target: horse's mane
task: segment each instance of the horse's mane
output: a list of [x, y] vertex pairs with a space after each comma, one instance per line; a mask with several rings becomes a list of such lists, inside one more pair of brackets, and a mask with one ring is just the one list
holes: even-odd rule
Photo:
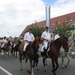
[[57, 39], [52, 42], [51, 41], [51, 46], [53, 44], [57, 44], [57, 43], [60, 38]]
[[37, 36], [38, 37], [34, 37], [36, 38], [31, 42], [33, 48], [34, 47], [38, 47], [35, 45], [37, 45], [39, 40], [41, 39]]

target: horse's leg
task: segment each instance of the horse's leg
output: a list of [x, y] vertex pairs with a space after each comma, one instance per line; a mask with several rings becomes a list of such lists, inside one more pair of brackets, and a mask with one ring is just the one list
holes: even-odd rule
[[13, 57], [13, 48], [12, 46], [11, 53]]
[[26, 70], [29, 71], [28, 68], [28, 59], [26, 57], [25, 61], [26, 65]]
[[64, 65], [64, 56], [63, 55], [61, 56], [62, 62], [62, 68], [66, 67]]
[[17, 58], [17, 50], [15, 50], [15, 55], [16, 53], [15, 57]]
[[14, 49], [14, 58], [15, 56], [15, 47]]
[[7, 58], [9, 54], [9, 49], [8, 47], [7, 54]]
[[20, 68], [21, 72], [23, 70], [22, 67], [22, 55], [19, 55], [19, 56]]
[[30, 69], [31, 75], [34, 75], [33, 70], [34, 66], [32, 60], [30, 60]]
[[5, 51], [4, 49], [4, 54], [5, 58], [8, 58], [7, 53], [6, 49]]
[[43, 57], [43, 60], [44, 70], [47, 71], [47, 66], [46, 68], [47, 63], [46, 65], [47, 59], [46, 57]]
[[54, 75], [56, 75], [55, 71], [55, 67], [54, 60], [55, 59], [51, 58], [52, 62], [52, 67], [53, 67], [52, 71]]
[[16, 59], [17, 57], [17, 50], [16, 52]]
[[[70, 61], [68, 53], [63, 56], [62, 54], [62, 68], [63, 68], [68, 66]], [[65, 57], [66, 57], [68, 61], [66, 65], [64, 65], [64, 61]]]
[[35, 62], [36, 64], [36, 68], [38, 71], [38, 64], [39, 60], [37, 58]]
[[70, 61], [68, 53], [67, 52], [66, 57], [68, 61], [66, 65], [64, 66], [67, 67], [68, 66]]
[[56, 71], [57, 70], [59, 66], [58, 62], [58, 58], [55, 58], [56, 68], [54, 70]]

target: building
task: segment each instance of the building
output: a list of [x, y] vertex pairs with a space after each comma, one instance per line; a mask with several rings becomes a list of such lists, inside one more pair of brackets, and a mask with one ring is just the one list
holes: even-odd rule
[[[56, 17], [50, 19], [50, 29], [52, 30], [56, 28], [57, 28], [57, 24], [61, 24], [60, 25], [64, 22], [68, 22], [67, 26], [68, 25], [69, 25], [74, 28], [75, 28], [75, 12], [73, 12], [68, 14], [67, 14]], [[34, 26], [45, 27], [46, 25], [46, 20], [43, 21], [34, 23], [34, 24], [27, 25], [27, 26], [22, 32], [20, 36], [24, 35], [26, 29], [27, 29], [32, 26]], [[74, 32], [75, 34], [75, 31]]]

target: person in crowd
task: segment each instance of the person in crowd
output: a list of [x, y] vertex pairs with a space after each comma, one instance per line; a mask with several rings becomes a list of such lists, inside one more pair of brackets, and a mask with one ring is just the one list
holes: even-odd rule
[[24, 34], [24, 40], [23, 38], [25, 45], [24, 44], [23, 55], [23, 60], [25, 57], [25, 50], [28, 44], [32, 42], [34, 40], [34, 36], [32, 32], [32, 28], [29, 28], [29, 31]]
[[7, 43], [8, 42], [6, 36], [4, 36], [3, 40], [2, 38], [2, 43], [1, 48], [4, 48], [6, 42]]
[[60, 38], [60, 36], [59, 32], [57, 32], [54, 37], [54, 41], [55, 40], [59, 38]]
[[49, 32], [49, 28], [47, 27], [45, 27], [45, 31], [43, 32], [41, 36], [43, 39], [43, 45], [41, 51], [44, 51], [45, 55], [46, 58], [47, 54], [47, 50], [48, 52], [47, 46], [48, 48], [48, 43], [52, 42], [51, 41], [51, 34]]

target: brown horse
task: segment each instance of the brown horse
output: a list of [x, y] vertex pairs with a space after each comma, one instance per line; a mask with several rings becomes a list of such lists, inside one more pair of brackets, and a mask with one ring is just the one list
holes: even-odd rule
[[[65, 52], [68, 52], [69, 48], [68, 43], [66, 38], [60, 38], [54, 41], [50, 44], [48, 44], [48, 48], [50, 48], [48, 52], [47, 51], [48, 55], [47, 58], [51, 58], [52, 64], [53, 69], [52, 70], [53, 74], [56, 75], [55, 71], [57, 70], [59, 66], [58, 61], [59, 53], [61, 46], [64, 48]], [[42, 57], [43, 55], [43, 63], [46, 71], [46, 62], [45, 64], [46, 58], [44, 58], [45, 55], [44, 52], [41, 52]]]
[[6, 59], [8, 57], [9, 53], [9, 49], [11, 45], [11, 42], [8, 40], [7, 44], [6, 42], [3, 48], [0, 47], [2, 51], [3, 49], [5, 56], [6, 54]]
[[[34, 69], [36, 62], [37, 64], [38, 58], [38, 54], [39, 48], [39, 44], [43, 42], [42, 38], [38, 37], [34, 37], [36, 38], [28, 45], [27, 46], [25, 51], [26, 53], [26, 61], [25, 62], [27, 63], [28, 58], [30, 62], [30, 70], [28, 70], [28, 66], [26, 64], [26, 67], [27, 71], [28, 71], [32, 74], [30, 75], [34, 75], [33, 71], [33, 67]], [[20, 43], [19, 50], [19, 54], [20, 66], [20, 70], [22, 70], [22, 61], [23, 49], [24, 43], [22, 43], [21, 45]]]

